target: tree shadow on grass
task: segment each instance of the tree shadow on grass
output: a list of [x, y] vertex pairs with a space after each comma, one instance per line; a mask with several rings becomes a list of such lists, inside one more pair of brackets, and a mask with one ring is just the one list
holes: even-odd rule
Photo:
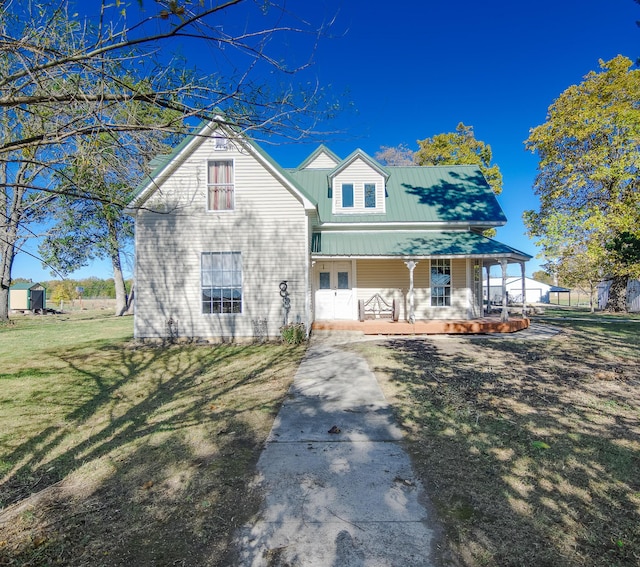
[[45, 426], [17, 444], [9, 454], [2, 455], [3, 462], [11, 467], [0, 484], [4, 510], [0, 514], [0, 525], [7, 534], [0, 549], [0, 564], [49, 564], [84, 565], [101, 556], [110, 565], [217, 564], [225, 554], [230, 532], [254, 511], [259, 496], [246, 487], [264, 441], [303, 350], [263, 344], [210, 347], [184, 345], [167, 348], [81, 347], [55, 353], [66, 365], [65, 377], [71, 386], [57, 401], [65, 406], [62, 422]]
[[[640, 392], [637, 356], [624, 338], [596, 338], [580, 333], [564, 333], [552, 341], [487, 340], [467, 339], [387, 341], [387, 362], [375, 369], [396, 384], [403, 397], [395, 406], [399, 420], [407, 427], [413, 459], [424, 478], [440, 514], [448, 529], [448, 560], [460, 565], [535, 566], [637, 565], [640, 557]], [[603, 356], [615, 348], [627, 356]]]

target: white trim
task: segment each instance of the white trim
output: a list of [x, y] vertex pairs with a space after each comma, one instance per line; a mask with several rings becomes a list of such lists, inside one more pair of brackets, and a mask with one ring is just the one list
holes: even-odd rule
[[[475, 224], [469, 221], [459, 221], [445, 222], [425, 221], [419, 222], [413, 221], [401, 222], [403, 221], [389, 222], [383, 222], [373, 221], [371, 222], [327, 222], [318, 224], [317, 228], [324, 230], [360, 229], [359, 232], [366, 232], [368, 228], [371, 231], [382, 229], [396, 229], [400, 228], [404, 231], [409, 231], [413, 230], [417, 231], [427, 227], [431, 229], [455, 227], [459, 227], [456, 231], [467, 232], [472, 232], [471, 228], [493, 228], [503, 226], [505, 222]], [[358, 211], [356, 214], [363, 215], [374, 215], [379, 213]], [[354, 213], [332, 213], [349, 215]], [[404, 227], [415, 227], [409, 229]]]

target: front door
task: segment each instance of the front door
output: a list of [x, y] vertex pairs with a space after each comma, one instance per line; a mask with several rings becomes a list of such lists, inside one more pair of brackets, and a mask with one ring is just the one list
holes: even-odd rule
[[354, 318], [351, 264], [348, 260], [340, 262], [318, 262], [316, 275], [315, 318], [321, 320], [350, 319]]

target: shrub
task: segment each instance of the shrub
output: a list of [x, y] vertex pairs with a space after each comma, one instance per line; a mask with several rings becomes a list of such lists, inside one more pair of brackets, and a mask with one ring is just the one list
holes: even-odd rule
[[305, 324], [301, 323], [295, 324], [290, 324], [282, 326], [280, 330], [283, 342], [290, 344], [300, 344], [305, 341], [307, 337]]

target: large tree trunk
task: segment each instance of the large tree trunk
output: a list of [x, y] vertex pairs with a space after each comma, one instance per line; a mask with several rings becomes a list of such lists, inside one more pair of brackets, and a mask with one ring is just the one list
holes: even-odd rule
[[117, 316], [121, 316], [125, 314], [128, 308], [128, 299], [126, 287], [122, 271], [120, 257], [117, 253], [111, 256], [115, 288], [116, 301], [115, 314]]
[[15, 190], [11, 200], [7, 188], [6, 164], [0, 171], [0, 183], [4, 184], [4, 189], [0, 195], [0, 322], [5, 322], [9, 320], [9, 290], [11, 283], [12, 266], [15, 256], [18, 237], [18, 226], [20, 218], [20, 212], [17, 205], [22, 203], [24, 190]]
[[0, 248], [0, 322], [6, 322], [9, 318], [9, 290], [11, 283], [11, 268], [15, 254], [15, 246], [6, 240], [3, 240], [9, 235], [5, 234], [0, 234], [0, 240], [2, 240]]
[[611, 282], [607, 303], [605, 307], [605, 311], [614, 312], [627, 312], [627, 294], [628, 276], [614, 276]]

